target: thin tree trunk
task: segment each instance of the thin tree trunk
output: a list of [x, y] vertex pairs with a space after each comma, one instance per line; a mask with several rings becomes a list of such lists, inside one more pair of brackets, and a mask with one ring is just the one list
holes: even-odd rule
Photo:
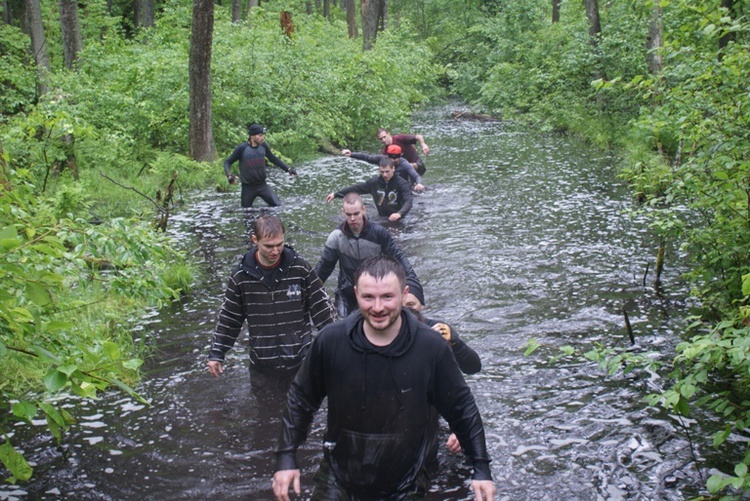
[[330, 20], [330, 0], [324, 0], [323, 3], [323, 7], [324, 17], [328, 20]]
[[242, 19], [242, 0], [232, 0], [232, 6], [231, 15], [232, 23], [241, 23]]
[[556, 23], [559, 22], [560, 16], [560, 14], [561, 0], [552, 0], [552, 23]]
[[356, 15], [356, 5], [355, 0], [346, 0], [346, 16], [348, 32], [348, 36], [353, 39], [358, 37], [358, 31]]
[[215, 157], [215, 149], [212, 130], [211, 71], [212, 34], [214, 21], [214, 9], [213, 0], [194, 0], [189, 60], [190, 114], [190, 155], [192, 159], [199, 161], [213, 161]]
[[45, 94], [49, 91], [46, 81], [47, 74], [51, 71], [51, 68], [46, 45], [46, 41], [41, 13], [40, 0], [26, 0], [26, 14], [28, 19], [27, 23], [30, 31], [31, 45], [33, 56], [37, 66], [39, 78], [38, 90], [40, 94]]
[[362, 24], [363, 44], [363, 50], [365, 51], [369, 50], [374, 46], [377, 35], [379, 17], [381, 9], [380, 6], [380, 0], [361, 0], [360, 7]]
[[79, 52], [82, 50], [82, 38], [78, 16], [78, 11], [77, 0], [59, 0], [59, 5], [64, 61], [67, 68], [72, 69]]
[[313, 9], [311, 0], [306, 0], [305, 4], [306, 10], [306, 14], [309, 16], [313, 14]]
[[[731, 42], [735, 40], [735, 32], [727, 31], [719, 40], [719, 48], [723, 49]], [[732, 18], [736, 17], [735, 8], [735, 4], [734, 0], [721, 0], [721, 4], [723, 8], [727, 9], [729, 14]], [[719, 61], [723, 56], [723, 51], [719, 53]]]
[[647, 42], [647, 53], [649, 73], [656, 75], [660, 74], [662, 69], [662, 60], [660, 50], [663, 44], [663, 33], [662, 10], [660, 4], [660, 0], [654, 0]]
[[11, 8], [11, 3], [7, 0], [2, 0], [0, 6], [2, 9], [2, 16], [3, 22], [7, 25], [11, 25], [13, 17], [13, 12]]
[[598, 0], [584, 0], [586, 13], [589, 23], [589, 42], [592, 47], [597, 47], [601, 33], [601, 28], [598, 4]]
[[388, 27], [388, 9], [387, 0], [379, 0], [378, 21], [378, 31], [385, 31]]
[[154, 0], [135, 0], [136, 12], [136, 23], [138, 27], [145, 28], [153, 27], [154, 24], [155, 12]]
[[248, 0], [247, 5], [246, 19], [250, 19], [251, 8], [258, 7], [258, 0]]

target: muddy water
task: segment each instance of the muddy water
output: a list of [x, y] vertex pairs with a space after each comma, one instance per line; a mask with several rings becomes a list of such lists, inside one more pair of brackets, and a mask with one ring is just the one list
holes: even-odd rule
[[[642, 222], [626, 216], [630, 203], [627, 188], [617, 181], [615, 161], [605, 153], [565, 137], [522, 132], [507, 124], [450, 121], [444, 108], [420, 115], [414, 129], [424, 135], [431, 148], [425, 182], [429, 190], [417, 196], [415, 207], [403, 223], [388, 226], [410, 259], [425, 288], [428, 316], [448, 320], [482, 357], [483, 371], [467, 378], [482, 411], [499, 499], [542, 500], [686, 499], [696, 495], [701, 484], [690, 462], [690, 450], [674, 418], [644, 406], [643, 396], [664, 383], [658, 377], [641, 374], [608, 378], [593, 363], [569, 360], [550, 365], [545, 361], [565, 344], [587, 351], [595, 342], [622, 347], [630, 345], [621, 310], [627, 308], [636, 338], [636, 351], [655, 350], [668, 358], [684, 320], [676, 269], [667, 268], [664, 291], [657, 296], [644, 269], [657, 251]], [[53, 447], [47, 437], [26, 443], [25, 452], [36, 464], [37, 479], [25, 486], [0, 488], [0, 498], [91, 499], [269, 499], [274, 446], [283, 391], [267, 381], [251, 381], [244, 341], [231, 352], [221, 381], [210, 378], [205, 368], [205, 357], [228, 273], [248, 246], [250, 221], [268, 209], [240, 210], [238, 192], [191, 194], [189, 204], [172, 219], [170, 232], [200, 262], [204, 275], [194, 293], [168, 308], [145, 316], [134, 335], [157, 348], [138, 389], [153, 403], [149, 408], [117, 395], [81, 404], [75, 413], [82, 418], [62, 447]], [[285, 206], [272, 210], [285, 220], [288, 241], [314, 265], [329, 232], [337, 225], [340, 206], [324, 204], [325, 194], [374, 174], [375, 167], [342, 157], [328, 157], [295, 166], [300, 175], [294, 180], [275, 169], [271, 179]], [[441, 452], [442, 469], [427, 499], [457, 500], [472, 499], [466, 480], [470, 471], [459, 456]], [[301, 453], [304, 496], [309, 496], [314, 469], [320, 456], [321, 412]], [[533, 338], [543, 347], [527, 358], [523, 346]], [[335, 274], [325, 285], [333, 293]]]

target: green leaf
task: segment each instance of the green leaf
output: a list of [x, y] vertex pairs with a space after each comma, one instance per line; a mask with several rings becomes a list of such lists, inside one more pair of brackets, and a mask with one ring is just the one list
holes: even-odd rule
[[734, 470], [735, 474], [739, 477], [743, 477], [747, 476], [748, 469], [747, 465], [743, 463], [740, 463], [735, 466]]
[[36, 345], [33, 345], [29, 348], [42, 360], [58, 365], [62, 365], [62, 359], [53, 353], [40, 346]]
[[33, 282], [26, 282], [26, 295], [32, 302], [38, 306], [43, 307], [51, 303], [51, 297], [48, 291], [45, 287], [40, 284]]
[[69, 364], [67, 365], [63, 365], [58, 367], [57, 370], [62, 373], [69, 377], [76, 371], [78, 370], [78, 365]]
[[689, 406], [687, 399], [686, 399], [681, 396], [675, 406], [675, 410], [681, 414], [683, 416], [689, 416], [690, 411]]
[[143, 360], [139, 359], [131, 359], [124, 362], [123, 361], [123, 366], [128, 369], [135, 370], [133, 371], [138, 370], [143, 363]]
[[44, 383], [47, 390], [54, 393], [58, 391], [64, 387], [68, 381], [68, 376], [54, 368], [49, 371], [43, 378]]
[[8, 250], [15, 248], [21, 245], [22, 243], [18, 236], [16, 228], [12, 226], [8, 226], [0, 230], [0, 245], [3, 249]]
[[32, 403], [28, 402], [18, 402], [13, 404], [12, 409], [13, 414], [18, 417], [27, 421], [31, 421], [35, 416], [38, 410], [36, 405]]
[[117, 360], [121, 357], [119, 346], [112, 342], [108, 341], [103, 344], [103, 350], [106, 356], [112, 360]]
[[728, 484], [725, 481], [725, 477], [721, 475], [713, 475], [708, 479], [706, 487], [711, 494], [716, 494]]
[[52, 321], [44, 324], [44, 330], [47, 332], [56, 332], [62, 330], [68, 330], [74, 328], [75, 326], [74, 322], [58, 321]]
[[0, 460], [3, 464], [11, 473], [17, 479], [25, 482], [29, 480], [33, 474], [33, 470], [26, 461], [22, 454], [15, 450], [6, 438], [6, 442], [0, 445]]

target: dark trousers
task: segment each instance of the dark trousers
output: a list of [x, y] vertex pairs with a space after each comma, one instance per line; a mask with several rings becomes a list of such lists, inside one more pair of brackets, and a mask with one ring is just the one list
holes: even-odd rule
[[241, 197], [241, 207], [252, 207], [255, 198], [260, 197], [265, 201], [267, 205], [273, 207], [282, 205], [279, 199], [277, 196], [266, 182], [262, 182], [261, 184], [242, 184]]
[[311, 501], [413, 501], [421, 499], [425, 496], [426, 477], [425, 480], [425, 485], [417, 485], [405, 492], [395, 493], [380, 497], [368, 495], [362, 496], [349, 492], [341, 485], [340, 485], [327, 460], [323, 458], [318, 472], [314, 475], [315, 485], [314, 490], [312, 494]]

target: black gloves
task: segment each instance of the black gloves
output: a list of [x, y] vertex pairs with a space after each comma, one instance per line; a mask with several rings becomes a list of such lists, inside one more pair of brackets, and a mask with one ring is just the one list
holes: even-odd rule
[[229, 184], [233, 184], [231, 185], [237, 184], [237, 178], [235, 175], [231, 174], [227, 176], [227, 177]]

